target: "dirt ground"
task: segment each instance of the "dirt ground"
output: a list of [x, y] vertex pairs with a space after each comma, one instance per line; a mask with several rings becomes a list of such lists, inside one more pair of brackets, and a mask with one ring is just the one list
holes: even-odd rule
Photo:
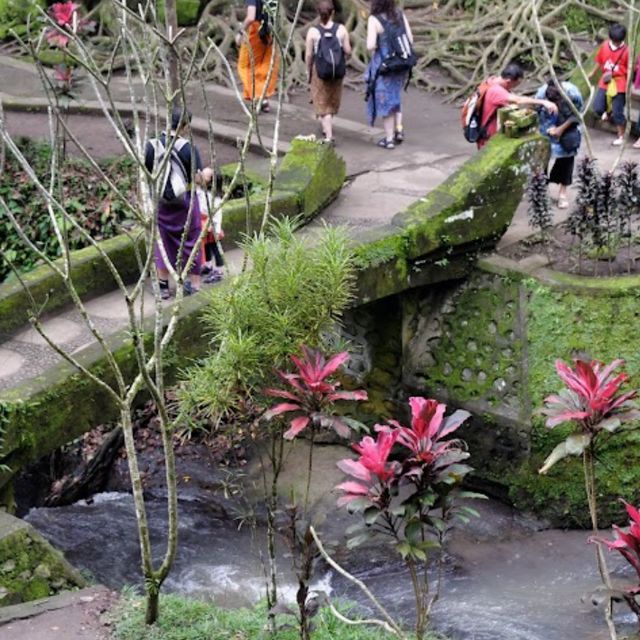
[[103, 587], [94, 587], [75, 592], [69, 592], [49, 601], [45, 607], [39, 609], [32, 604], [9, 607], [15, 615], [15, 619], [7, 621], [6, 608], [0, 623], [0, 640], [108, 640], [110, 633], [110, 624], [105, 614], [117, 600], [118, 594]]

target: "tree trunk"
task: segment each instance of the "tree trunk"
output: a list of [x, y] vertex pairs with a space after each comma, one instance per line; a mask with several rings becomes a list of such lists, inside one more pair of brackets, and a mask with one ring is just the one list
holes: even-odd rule
[[147, 595], [145, 619], [145, 623], [148, 625], [153, 625], [157, 620], [159, 612], [159, 590], [154, 584], [152, 588], [147, 588]]

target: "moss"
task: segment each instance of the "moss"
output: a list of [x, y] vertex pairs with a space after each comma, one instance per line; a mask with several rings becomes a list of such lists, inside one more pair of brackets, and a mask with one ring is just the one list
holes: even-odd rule
[[[640, 352], [637, 347], [637, 329], [640, 313], [636, 290], [623, 296], [617, 290], [609, 297], [554, 291], [530, 279], [525, 284], [528, 295], [529, 385], [532, 407], [541, 407], [545, 396], [560, 389], [562, 385], [555, 372], [554, 363], [557, 358], [569, 361], [575, 357], [593, 358], [607, 362], [617, 358], [625, 358], [630, 378], [629, 387], [640, 387]], [[547, 430], [540, 416], [534, 416], [532, 422], [531, 457], [511, 478], [513, 496], [519, 505], [540, 510], [556, 522], [566, 524], [586, 524], [588, 519], [580, 459], [572, 459], [559, 462], [546, 477], [538, 476], [537, 471], [546, 456], [566, 435], [566, 429]], [[640, 433], [627, 432], [603, 438], [599, 451], [597, 468], [599, 499], [603, 525], [622, 516], [617, 497], [623, 497], [636, 503], [639, 497]]]
[[[28, 293], [19, 281], [14, 280], [0, 285], [0, 333], [7, 333], [25, 324], [28, 320], [28, 311], [32, 308], [31, 297], [40, 310], [51, 311], [67, 304], [72, 300], [62, 279], [46, 264], [20, 276], [28, 288]], [[75, 284], [78, 294], [82, 297], [90, 294], [95, 295], [113, 290], [116, 286], [112, 274], [96, 248], [91, 247], [71, 252], [71, 277]], [[122, 235], [100, 242], [101, 249], [107, 253], [117, 268], [120, 275], [125, 282], [131, 282], [139, 276], [139, 269], [135, 254], [134, 242], [129, 237]], [[139, 250], [143, 249], [144, 245], [141, 233], [137, 238]], [[55, 262], [62, 267], [62, 260]]]
[[539, 135], [535, 134], [524, 138], [508, 138], [496, 135], [483, 150], [469, 160], [428, 196], [412, 204], [407, 211], [394, 217], [393, 224], [402, 227], [407, 235], [409, 257], [419, 257], [434, 250], [444, 243], [454, 247], [476, 241], [480, 238], [498, 238], [510, 223], [514, 212], [521, 199], [529, 164], [546, 164], [548, 145]]
[[55, 549], [28, 525], [3, 513], [0, 517], [0, 594], [0, 605], [16, 604], [46, 597], [67, 589], [85, 586], [85, 581], [77, 571], [71, 567], [60, 552]]
[[294, 138], [291, 150], [284, 158], [280, 166], [275, 183], [275, 189], [292, 192], [298, 194], [300, 204], [301, 214], [306, 221], [314, 217], [323, 208], [337, 196], [343, 185], [346, 175], [346, 166], [344, 160], [338, 156], [332, 147], [316, 142]]
[[[178, 25], [181, 26], [188, 26], [196, 24], [200, 13], [202, 3], [201, 0], [176, 0], [176, 9]], [[158, 0], [157, 5], [158, 19], [160, 22], [164, 21], [164, 15], [165, 5], [164, 0]]]
[[[248, 213], [245, 199], [237, 199], [229, 202], [223, 209], [223, 227], [225, 234], [224, 246], [231, 248], [242, 239], [243, 234], [250, 234], [259, 230], [263, 219], [266, 200], [266, 195], [261, 194], [250, 197]], [[275, 191], [272, 198], [271, 207], [271, 218], [296, 217], [299, 213], [299, 205], [298, 196], [293, 192]], [[250, 225], [247, 230], [247, 221]]]

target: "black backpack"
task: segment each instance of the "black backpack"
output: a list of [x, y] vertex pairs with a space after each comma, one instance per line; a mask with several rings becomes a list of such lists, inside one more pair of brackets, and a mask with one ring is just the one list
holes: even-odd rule
[[380, 15], [375, 16], [382, 24], [384, 31], [380, 36], [386, 45], [386, 55], [383, 59], [379, 71], [380, 75], [399, 73], [408, 71], [410, 72], [417, 63], [417, 58], [405, 28], [404, 17], [401, 13], [397, 21], [391, 21]]
[[346, 63], [343, 48], [337, 36], [337, 31], [340, 25], [336, 23], [330, 28], [325, 28], [319, 25], [316, 27], [320, 33], [320, 36], [314, 56], [315, 67], [318, 78], [327, 81], [340, 79], [344, 77], [346, 72]]

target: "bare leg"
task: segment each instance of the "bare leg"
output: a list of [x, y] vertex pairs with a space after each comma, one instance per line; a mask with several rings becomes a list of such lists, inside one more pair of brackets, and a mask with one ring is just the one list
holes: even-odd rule
[[324, 135], [326, 140], [333, 140], [332, 122], [332, 118], [333, 118], [332, 114], [327, 114], [320, 117], [321, 122]]
[[385, 133], [385, 137], [388, 142], [393, 142], [394, 137], [395, 119], [395, 114], [390, 116], [383, 118], [383, 125]]

